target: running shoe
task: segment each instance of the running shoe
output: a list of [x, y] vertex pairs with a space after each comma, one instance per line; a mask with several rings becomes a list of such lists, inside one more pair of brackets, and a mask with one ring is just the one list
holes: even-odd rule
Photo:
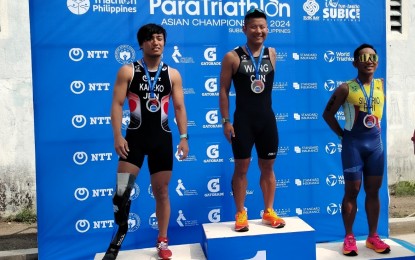
[[262, 223], [264, 224], [271, 225], [271, 227], [276, 228], [282, 228], [285, 226], [285, 222], [282, 218], [278, 217], [276, 213], [273, 209], [269, 208], [265, 211], [264, 212], [262, 218]]
[[247, 213], [245, 210], [241, 212], [237, 212], [237, 213], [235, 216], [236, 221], [235, 224], [235, 231], [240, 232], [245, 232], [249, 230], [249, 226], [247, 217]]
[[166, 260], [171, 259], [172, 255], [172, 253], [170, 249], [168, 247], [168, 239], [159, 237], [157, 241], [156, 247], [158, 252], [158, 259], [161, 260]]
[[343, 254], [347, 256], [357, 256], [358, 254], [358, 250], [356, 244], [356, 240], [353, 234], [348, 234], [350, 235], [346, 235], [343, 245]]
[[366, 247], [374, 250], [375, 252], [383, 254], [389, 253], [391, 250], [390, 251], [390, 246], [381, 240], [377, 233], [376, 233], [371, 236], [368, 236], [367, 240], [366, 241]]

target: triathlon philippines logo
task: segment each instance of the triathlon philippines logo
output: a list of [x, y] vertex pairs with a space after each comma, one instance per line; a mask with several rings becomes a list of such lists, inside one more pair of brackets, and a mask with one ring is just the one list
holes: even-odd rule
[[137, 13], [137, 0], [95, 0], [92, 6], [89, 0], [67, 0], [67, 7], [69, 11], [76, 15], [82, 15], [87, 13], [91, 8], [93, 12], [104, 13], [116, 14], [123, 13]]
[[90, 5], [90, 1], [88, 0], [67, 0], [67, 6], [69, 10], [70, 11], [74, 14], [78, 15], [82, 15], [89, 11]]
[[115, 59], [121, 64], [128, 64], [134, 62], [136, 57], [134, 49], [131, 46], [127, 45], [120, 45], [122, 46], [118, 46], [115, 52]]

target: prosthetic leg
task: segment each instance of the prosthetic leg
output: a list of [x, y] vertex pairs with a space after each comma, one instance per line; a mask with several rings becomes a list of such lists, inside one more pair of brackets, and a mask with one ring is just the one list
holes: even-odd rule
[[117, 173], [117, 183], [116, 192], [113, 197], [113, 202], [114, 216], [115, 222], [118, 226], [116, 233], [115, 233], [103, 259], [104, 260], [112, 260], [116, 259], [122, 243], [127, 233], [128, 229], [128, 222], [131, 203], [130, 196], [133, 187], [135, 182], [136, 177], [132, 174], [126, 173]]

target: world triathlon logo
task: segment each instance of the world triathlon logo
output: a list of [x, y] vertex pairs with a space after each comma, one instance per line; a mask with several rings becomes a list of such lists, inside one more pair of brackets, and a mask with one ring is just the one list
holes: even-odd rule
[[132, 63], [135, 59], [135, 52], [133, 48], [131, 46], [127, 45], [122, 45], [118, 47], [117, 48], [115, 52], [115, 58], [119, 63], [123, 64], [127, 64]]
[[90, 1], [88, 0], [67, 0], [67, 6], [69, 10], [70, 11], [74, 14], [78, 15], [82, 15], [86, 13], [89, 10], [90, 6]]
[[330, 63], [334, 61], [335, 59], [335, 53], [333, 51], [329, 50], [330, 51], [326, 51], [324, 55], [324, 59], [325, 61]]
[[336, 176], [332, 174], [331, 174], [327, 176], [326, 179], [326, 184], [331, 187], [335, 186], [337, 183], [337, 176]]
[[341, 212], [341, 205], [338, 205], [334, 203], [330, 203], [327, 207], [326, 209], [328, 214], [331, 215], [335, 215], [340, 212]]
[[325, 148], [326, 153], [331, 155], [335, 153], [336, 153], [337, 149], [337, 145], [335, 143], [331, 142], [327, 144]]
[[330, 92], [336, 89], [336, 82], [334, 80], [330, 80], [330, 79], [326, 81], [325, 80], [324, 86], [325, 90], [329, 91]]

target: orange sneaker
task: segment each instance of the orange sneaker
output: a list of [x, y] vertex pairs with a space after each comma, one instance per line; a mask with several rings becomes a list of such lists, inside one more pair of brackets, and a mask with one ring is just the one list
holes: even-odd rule
[[235, 231], [240, 232], [245, 232], [249, 230], [249, 226], [247, 217], [247, 213], [245, 210], [241, 212], [237, 212], [237, 213], [235, 216], [236, 221], [235, 224]]
[[344, 239], [343, 247], [342, 251], [344, 255], [349, 256], [357, 256], [358, 254], [358, 249], [356, 245], [356, 240], [353, 234], [348, 234]]
[[282, 218], [278, 217], [276, 213], [273, 209], [269, 208], [268, 209], [264, 211], [262, 218], [262, 223], [264, 224], [271, 225], [271, 227], [276, 228], [282, 228], [285, 226], [285, 222]]
[[385, 254], [390, 252], [391, 251], [390, 246], [380, 239], [380, 237], [376, 233], [373, 235], [368, 237], [366, 241], [366, 247], [372, 249], [376, 252], [381, 254]]

